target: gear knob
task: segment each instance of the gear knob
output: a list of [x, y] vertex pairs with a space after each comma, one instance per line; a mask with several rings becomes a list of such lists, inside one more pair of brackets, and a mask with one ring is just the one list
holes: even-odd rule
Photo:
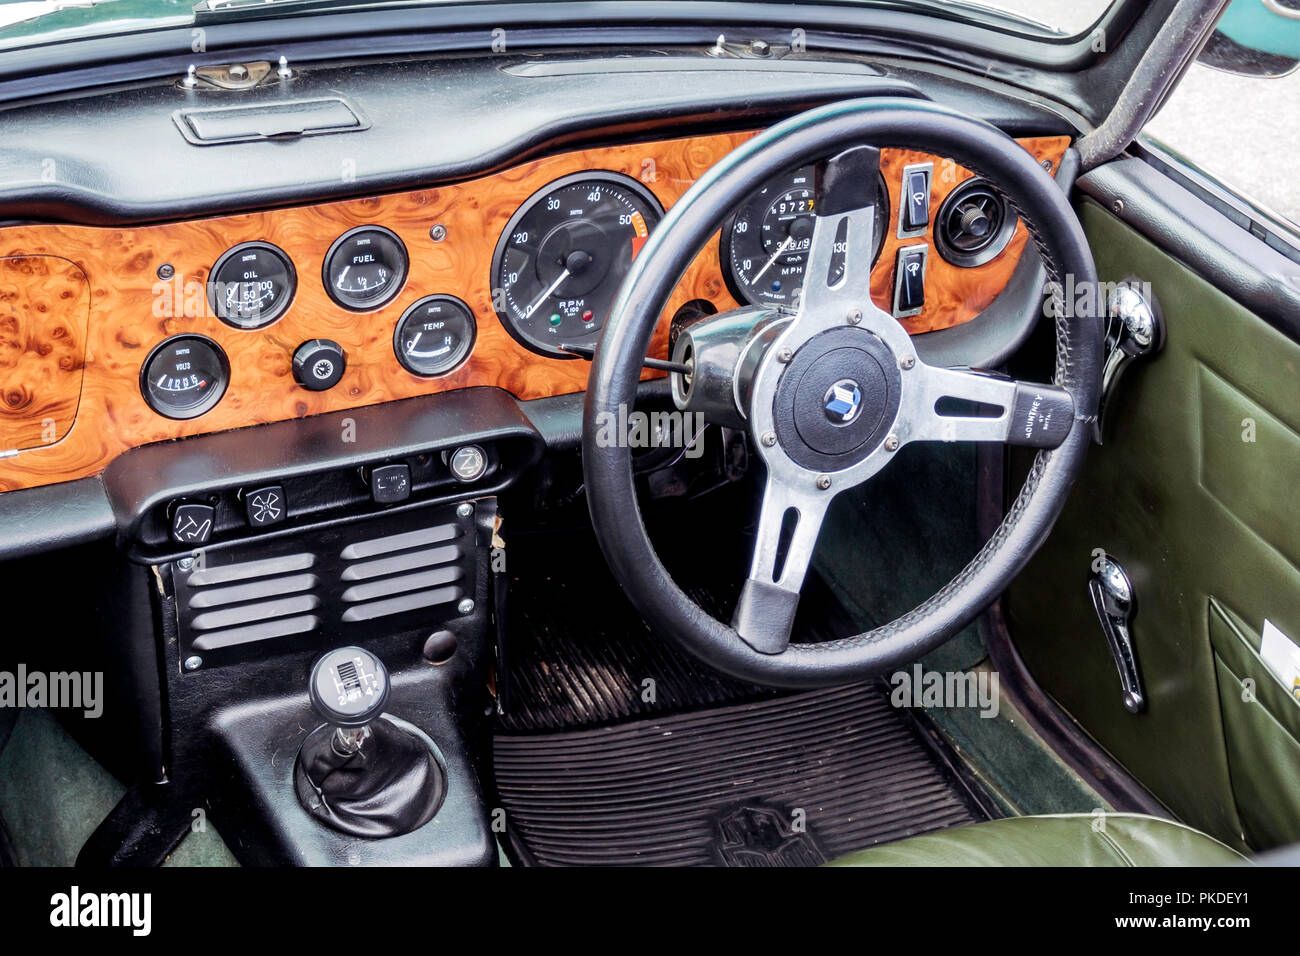
[[388, 699], [390, 688], [389, 676], [383, 664], [375, 655], [360, 647], [349, 646], [332, 650], [317, 661], [311, 673], [308, 691], [313, 710], [325, 722], [341, 729], [362, 729], [380, 716]]

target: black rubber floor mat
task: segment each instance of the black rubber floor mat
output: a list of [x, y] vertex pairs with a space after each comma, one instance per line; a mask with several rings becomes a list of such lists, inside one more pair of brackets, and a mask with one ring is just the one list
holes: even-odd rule
[[[577, 535], [574, 540], [551, 539], [543, 549], [534, 541], [517, 548], [511, 562], [505, 683], [508, 687], [505, 712], [498, 717], [498, 727], [507, 730], [544, 730], [581, 727], [629, 718], [773, 696], [774, 691], [728, 678], [706, 666], [651, 631], [638, 612], [624, 598], [592, 541]], [[740, 592], [745, 571], [716, 564], [682, 569], [683, 586], [691, 599], [716, 617], [727, 621]], [[810, 575], [795, 627], [799, 642], [814, 642], [853, 632], [831, 591], [814, 575]]]
[[987, 814], [908, 715], [892, 709], [882, 690], [873, 685], [777, 696], [721, 705], [705, 710], [636, 719], [613, 725], [544, 733], [497, 733], [494, 746], [497, 786], [515, 859], [531, 865], [813, 865], [865, 847], [932, 830], [986, 820]]

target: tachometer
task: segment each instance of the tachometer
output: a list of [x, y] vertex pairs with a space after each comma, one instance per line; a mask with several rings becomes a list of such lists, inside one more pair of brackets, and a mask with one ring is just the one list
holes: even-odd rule
[[493, 260], [491, 279], [494, 305], [506, 329], [524, 346], [545, 355], [566, 356], [559, 345], [590, 343], [599, 335], [618, 288], [638, 251], [662, 216], [662, 209], [652, 193], [633, 178], [610, 172], [592, 172], [563, 177], [530, 197], [511, 218], [498, 243]]
[[[748, 199], [723, 228], [721, 238], [721, 256], [729, 286], [739, 301], [760, 306], [794, 306], [803, 284], [804, 272], [815, 223], [815, 166], [809, 165], [770, 181]], [[878, 185], [873, 260], [879, 255], [888, 223], [889, 208], [888, 193], [882, 176]]]
[[172, 419], [191, 419], [203, 414], [216, 405], [223, 396], [229, 382], [230, 368], [227, 358], [220, 346], [206, 337], [195, 335], [179, 335], [168, 339], [156, 346], [146, 360], [141, 372], [141, 388], [144, 399], [155, 412]]

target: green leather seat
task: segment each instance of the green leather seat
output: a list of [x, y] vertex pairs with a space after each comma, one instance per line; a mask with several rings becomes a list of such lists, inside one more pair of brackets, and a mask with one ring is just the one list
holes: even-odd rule
[[863, 850], [832, 862], [831, 866], [1222, 866], [1246, 863], [1245, 858], [1210, 836], [1176, 822], [1137, 814], [1110, 813], [1102, 814], [1069, 814], [1015, 817], [938, 831]]

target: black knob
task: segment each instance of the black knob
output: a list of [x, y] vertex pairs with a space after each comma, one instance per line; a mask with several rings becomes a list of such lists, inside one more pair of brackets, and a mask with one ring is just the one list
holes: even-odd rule
[[317, 391], [327, 390], [337, 384], [342, 377], [346, 367], [346, 355], [341, 345], [334, 341], [326, 339], [315, 339], [303, 343], [295, 351], [292, 362], [293, 373], [297, 382], [305, 388]]
[[324, 721], [337, 727], [356, 728], [369, 724], [380, 715], [388, 699], [390, 687], [388, 674], [382, 662], [374, 655], [360, 647], [350, 646], [333, 650], [321, 658], [314, 666], [309, 681], [309, 696], [313, 709]]

